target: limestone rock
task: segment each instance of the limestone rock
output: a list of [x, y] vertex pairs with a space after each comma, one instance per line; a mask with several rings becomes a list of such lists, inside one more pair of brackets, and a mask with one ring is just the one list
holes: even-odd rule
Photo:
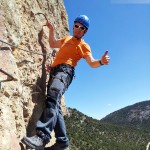
[[[53, 60], [54, 53], [56, 53], [58, 49], [50, 49], [48, 42], [48, 29], [44, 26], [46, 21], [43, 15], [37, 15], [37, 13], [41, 13], [45, 14], [48, 19], [53, 22], [56, 29], [56, 37], [60, 38], [68, 34], [68, 17], [64, 5], [63, 0], [49, 0], [45, 1], [33, 0], [1, 0], [0, 3], [0, 70], [0, 136], [0, 150], [23, 150], [24, 146], [20, 143], [20, 139], [25, 135], [32, 136], [35, 132], [34, 128], [37, 120], [41, 114], [43, 108], [46, 95], [46, 86], [48, 78], [48, 75], [45, 70], [45, 63], [50, 65]], [[65, 115], [67, 113], [67, 109], [65, 105], [65, 101], [63, 97], [62, 104], [62, 108]], [[51, 144], [55, 142], [55, 137], [50, 143]], [[2, 71], [4, 71], [8, 74], [4, 74]], [[52, 134], [54, 138], [54, 133], [52, 133]], [[6, 75], [9, 74], [10, 76]]]

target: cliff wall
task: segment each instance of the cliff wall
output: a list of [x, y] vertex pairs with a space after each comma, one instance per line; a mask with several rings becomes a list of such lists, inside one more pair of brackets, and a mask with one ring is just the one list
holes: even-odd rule
[[[34, 127], [37, 120], [41, 114], [43, 108], [46, 95], [46, 87], [48, 76], [45, 70], [45, 64], [50, 65], [57, 52], [57, 49], [52, 49], [49, 47], [48, 38], [49, 31], [45, 26], [46, 20], [43, 14], [47, 17], [47, 19], [54, 23], [57, 38], [60, 38], [68, 34], [68, 18], [64, 4], [63, 0], [42, 0], [44, 1], [36, 0], [0, 0], [0, 150], [23, 150], [24, 146], [20, 143], [20, 139], [25, 135], [32, 136], [35, 131]], [[63, 97], [62, 102], [62, 108], [64, 113], [67, 113], [67, 109], [65, 106], [65, 101]], [[54, 143], [55, 141], [54, 137], [50, 144]]]

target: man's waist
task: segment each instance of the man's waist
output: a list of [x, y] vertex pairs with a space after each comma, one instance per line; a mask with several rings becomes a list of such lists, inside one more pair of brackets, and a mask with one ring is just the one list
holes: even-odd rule
[[57, 72], [64, 72], [68, 74], [72, 77], [74, 76], [75, 72], [75, 68], [72, 66], [68, 64], [60, 64], [58, 65], [57, 65], [53, 67], [51, 67], [51, 71], [50, 72], [51, 74], [55, 74]]
[[59, 68], [60, 68], [64, 67], [74, 69], [74, 67], [69, 64], [64, 64], [66, 63], [62, 64], [59, 64], [55, 66], [50, 67], [52, 68], [56, 68], [54, 69]]
[[54, 67], [60, 64], [60, 65], [63, 64], [69, 65], [73, 67], [75, 67], [77, 64], [78, 60], [71, 58], [63, 58], [61, 59], [55, 59], [53, 63], [52, 62], [51, 67]]

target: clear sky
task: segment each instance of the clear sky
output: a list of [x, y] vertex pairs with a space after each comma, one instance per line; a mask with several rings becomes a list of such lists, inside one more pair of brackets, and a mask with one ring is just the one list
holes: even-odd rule
[[76, 76], [69, 88], [65, 94], [66, 103], [67, 107], [75, 108], [85, 114], [96, 119], [100, 119], [104, 117], [110, 113], [122, 108], [136, 103], [141, 101], [150, 100], [150, 0], [91, 0], [93, 1], [86, 0], [73, 0], [63, 0], [68, 14], [70, 33], [72, 36], [72, 28], [74, 20], [78, 15], [82, 14], [87, 15], [90, 19], [90, 27], [88, 32], [84, 37], [85, 42], [86, 42], [90, 45], [93, 55], [94, 59], [99, 59], [108, 48], [108, 53], [111, 59], [109, 65], [94, 69], [89, 67], [85, 60], [81, 59], [76, 68]]

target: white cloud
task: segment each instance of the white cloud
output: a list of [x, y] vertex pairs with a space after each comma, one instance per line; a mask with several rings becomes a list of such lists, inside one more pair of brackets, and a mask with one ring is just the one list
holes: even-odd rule
[[111, 104], [107, 104], [108, 107], [109, 105], [109, 107], [113, 105]]

